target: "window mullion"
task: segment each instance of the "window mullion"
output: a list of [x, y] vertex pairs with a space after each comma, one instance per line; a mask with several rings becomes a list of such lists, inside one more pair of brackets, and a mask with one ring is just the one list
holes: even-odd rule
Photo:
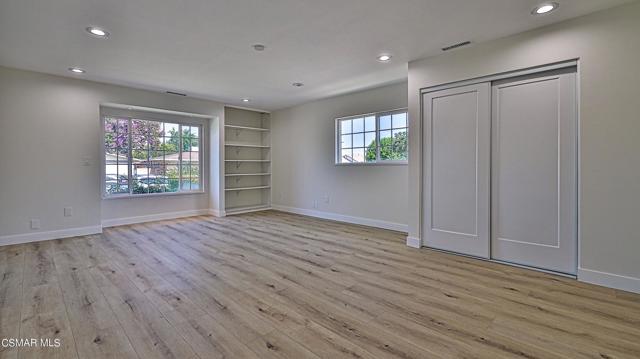
[[183, 146], [182, 125], [183, 124], [178, 124], [178, 140], [179, 144], [178, 155], [178, 163], [179, 181], [178, 192], [182, 191], [183, 182], [182, 173], [182, 162]]
[[376, 162], [380, 162], [380, 145], [381, 147], [380, 138], [380, 114], [376, 114]]
[[128, 139], [128, 185], [129, 195], [133, 195], [133, 187], [132, 174], [133, 170], [132, 143], [132, 119], [128, 117], [128, 127], [127, 125]]

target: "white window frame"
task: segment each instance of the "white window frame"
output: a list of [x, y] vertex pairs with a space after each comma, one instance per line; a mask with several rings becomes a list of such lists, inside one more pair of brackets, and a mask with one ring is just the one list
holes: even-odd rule
[[[380, 160], [380, 117], [390, 115], [401, 113], [407, 113], [407, 140], [408, 142], [409, 123], [408, 112], [408, 108], [400, 108], [387, 111], [376, 112], [340, 117], [335, 119], [335, 144], [334, 148], [335, 152], [334, 157], [334, 164], [337, 166], [346, 166], [397, 165], [407, 165], [409, 160]], [[376, 153], [376, 160], [369, 162], [340, 162], [341, 147], [341, 135], [342, 135], [340, 121], [352, 119], [370, 117], [375, 116]]]
[[[202, 194], [206, 193], [206, 188], [204, 152], [206, 150], [205, 139], [205, 133], [206, 127], [201, 123], [186, 121], [181, 118], [170, 118], [164, 119], [145, 116], [132, 116], [116, 114], [100, 114], [101, 135], [101, 199], [108, 199], [131, 198], [144, 198], [160, 196], [168, 196], [185, 195]], [[132, 193], [132, 176], [133, 164], [132, 159], [131, 136], [132, 120], [137, 120], [152, 121], [162, 123], [174, 123], [179, 125], [180, 141], [180, 150], [182, 147], [182, 126], [199, 127], [199, 133], [198, 141], [199, 149], [198, 154], [199, 166], [200, 189], [196, 190], [182, 190], [182, 151], [179, 151], [179, 178], [178, 191], [174, 192], [151, 193], [137, 194]], [[105, 130], [105, 120], [108, 118], [125, 119], [129, 121], [128, 129], [129, 127], [128, 141], [129, 145], [128, 154], [128, 181], [129, 193], [122, 193], [108, 194], [106, 190], [106, 162], [105, 157], [106, 153]]]

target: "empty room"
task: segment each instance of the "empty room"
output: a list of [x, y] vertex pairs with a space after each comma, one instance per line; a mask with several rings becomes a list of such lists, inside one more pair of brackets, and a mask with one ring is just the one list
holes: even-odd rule
[[640, 359], [640, 195], [640, 1], [630, 0], [101, 0], [1, 0], [0, 5], [0, 358], [141, 358], [207, 359], [212, 358], [402, 358], [559, 358]]

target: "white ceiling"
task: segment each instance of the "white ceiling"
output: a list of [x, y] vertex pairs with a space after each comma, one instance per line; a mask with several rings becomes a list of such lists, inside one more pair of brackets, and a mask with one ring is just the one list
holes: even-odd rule
[[[531, 9], [543, 0], [1, 0], [0, 5], [0, 65], [66, 76], [76, 76], [66, 71], [71, 65], [87, 69], [86, 79], [162, 91], [171, 90], [186, 93], [190, 96], [265, 109], [277, 109], [316, 99], [399, 81], [406, 79], [408, 61], [438, 54], [441, 47], [468, 39], [476, 43], [524, 31], [624, 3], [631, 0], [554, 0], [560, 4], [558, 11], [542, 16], [530, 16]], [[83, 30], [90, 25], [103, 27], [112, 33], [108, 40], [92, 38]], [[392, 61], [386, 65], [375, 60], [380, 53], [393, 53]], [[252, 47], [256, 42], [267, 45], [265, 52], [255, 52]], [[290, 86], [295, 81], [306, 83], [301, 89]], [[241, 104], [240, 98], [252, 98], [250, 104]]]

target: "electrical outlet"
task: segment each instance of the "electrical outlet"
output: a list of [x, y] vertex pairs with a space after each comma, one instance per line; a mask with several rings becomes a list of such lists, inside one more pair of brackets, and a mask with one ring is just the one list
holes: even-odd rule
[[41, 225], [40, 220], [38, 219], [31, 219], [30, 222], [30, 227], [33, 231], [34, 230], [40, 229]]
[[64, 217], [72, 217], [73, 215], [73, 211], [72, 207], [64, 207]]
[[323, 196], [323, 200], [325, 204], [329, 204], [330, 202], [330, 197], [328, 194]]
[[318, 202], [317, 200], [313, 200], [312, 205], [314, 209], [317, 209], [318, 207]]

